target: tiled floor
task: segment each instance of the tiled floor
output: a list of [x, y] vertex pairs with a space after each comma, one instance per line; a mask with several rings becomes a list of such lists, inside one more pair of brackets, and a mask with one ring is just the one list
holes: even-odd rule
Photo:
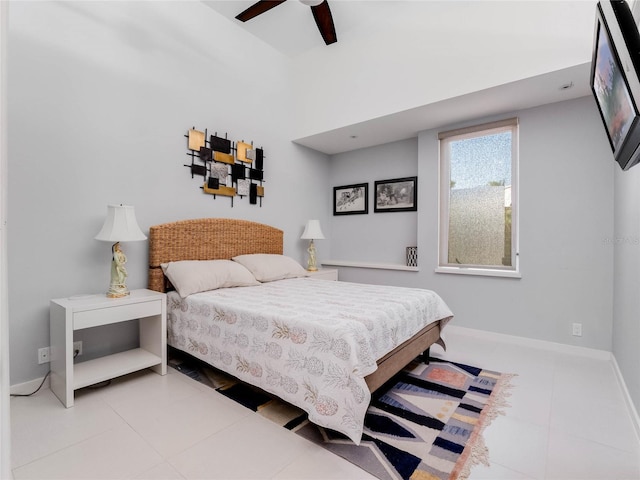
[[[39, 478], [240, 479], [364, 479], [373, 478], [362, 470], [264, 419], [170, 368], [169, 374], [163, 377], [147, 371], [121, 378], [104, 388], [77, 392], [75, 407], [66, 410], [48, 389], [28, 398], [13, 398], [11, 403], [13, 475], [15, 479]], [[446, 358], [504, 372], [517, 373], [507, 415], [497, 418], [484, 432], [492, 467], [478, 466], [472, 470], [471, 479], [603, 479], [640, 479], [640, 444], [635, 434], [610, 362], [592, 358], [519, 345], [503, 339], [479, 340], [464, 329], [452, 329], [447, 338], [449, 349], [445, 355], [439, 347], [433, 353]]]

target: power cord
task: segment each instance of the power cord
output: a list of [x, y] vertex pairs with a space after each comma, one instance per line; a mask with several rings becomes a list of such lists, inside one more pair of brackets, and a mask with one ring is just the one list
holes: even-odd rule
[[[11, 397], [29, 397], [37, 393], [41, 389], [50, 373], [51, 373], [51, 370], [49, 370], [36, 390], [30, 393], [26, 394], [10, 394]], [[73, 358], [75, 359], [78, 355], [79, 354], [79, 350], [77, 348], [75, 351], [74, 349], [74, 354]]]

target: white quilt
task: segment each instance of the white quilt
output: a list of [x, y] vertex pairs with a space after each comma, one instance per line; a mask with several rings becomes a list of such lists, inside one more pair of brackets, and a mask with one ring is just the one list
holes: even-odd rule
[[359, 284], [303, 278], [267, 282], [258, 286], [220, 289], [191, 295], [184, 300], [175, 292], [170, 292], [168, 299], [169, 344], [303, 409], [314, 423], [343, 433], [358, 445], [361, 440], [364, 418], [371, 396], [363, 377], [377, 370], [376, 361], [432, 322], [451, 317], [452, 313], [442, 299], [434, 292], [422, 289]]

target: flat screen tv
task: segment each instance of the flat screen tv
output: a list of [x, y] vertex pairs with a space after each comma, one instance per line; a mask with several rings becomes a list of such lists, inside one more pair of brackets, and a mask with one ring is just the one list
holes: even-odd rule
[[591, 89], [596, 100], [615, 159], [624, 171], [640, 162], [640, 114], [638, 108], [640, 97], [640, 33], [627, 2], [623, 0], [602, 0], [597, 5], [595, 31], [590, 80]]

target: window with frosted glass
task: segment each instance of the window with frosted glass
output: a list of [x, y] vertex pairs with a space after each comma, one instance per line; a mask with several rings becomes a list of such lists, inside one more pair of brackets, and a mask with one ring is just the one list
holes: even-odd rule
[[441, 175], [440, 266], [453, 267], [471, 267], [510, 270], [516, 270], [516, 207], [515, 203], [517, 155], [517, 119], [509, 120], [440, 134]]

